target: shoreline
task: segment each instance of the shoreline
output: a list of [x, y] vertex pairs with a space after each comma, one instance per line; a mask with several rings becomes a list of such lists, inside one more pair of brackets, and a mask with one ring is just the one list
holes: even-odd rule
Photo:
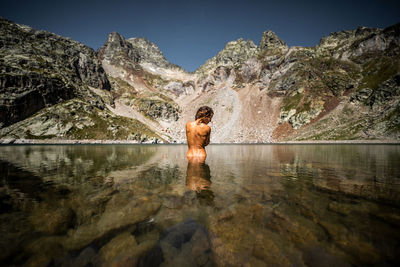
[[[151, 142], [140, 142], [132, 140], [101, 140], [89, 139], [79, 140], [57, 139], [0, 139], [0, 145], [58, 145], [89, 144], [123, 144], [128, 145], [137, 144], [135, 145], [144, 144], [162, 144], [169, 145], [174, 144], [181, 145], [185, 145], [188, 143], [167, 143], [159, 142], [161, 143]], [[232, 145], [236, 144], [257, 145], [266, 145], [303, 144], [400, 144], [400, 140], [308, 140], [306, 141], [280, 141], [276, 142], [256, 143], [210, 143], [210, 145]]]

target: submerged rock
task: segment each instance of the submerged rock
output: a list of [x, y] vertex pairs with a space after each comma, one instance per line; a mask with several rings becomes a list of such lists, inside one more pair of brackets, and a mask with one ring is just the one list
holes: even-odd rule
[[135, 248], [137, 245], [136, 241], [133, 235], [129, 232], [126, 232], [121, 234], [114, 238], [104, 246], [100, 249], [100, 254], [102, 258], [105, 262], [110, 262], [115, 259], [119, 257], [130, 257], [134, 256]]
[[35, 230], [41, 232], [52, 235], [65, 233], [68, 229], [74, 226], [75, 220], [75, 215], [72, 209], [67, 207], [54, 207], [50, 206], [45, 203], [41, 203], [38, 207], [34, 208], [34, 209], [30, 217], [31, 222], [35, 228]]
[[142, 265], [145, 266], [152, 265], [150, 266], [162, 264], [164, 266], [212, 266], [213, 262], [211, 254], [211, 248], [208, 236], [206, 230], [196, 222], [192, 220], [188, 220], [166, 230], [162, 235], [156, 247], [151, 250], [142, 260]]
[[122, 228], [128, 225], [132, 225], [144, 220], [155, 213], [159, 209], [161, 205], [160, 201], [156, 198], [150, 199], [136, 199], [128, 201], [125, 199], [121, 199], [116, 195], [108, 202], [104, 212], [100, 218], [97, 224], [97, 229], [104, 233], [114, 229]]
[[99, 217], [99, 219], [93, 222], [78, 226], [75, 230], [70, 230], [64, 244], [65, 247], [71, 250], [80, 249], [97, 240], [101, 240], [106, 237], [106, 235], [112, 232], [131, 227], [135, 227], [136, 224], [145, 220], [154, 214], [160, 208], [161, 204], [157, 198], [150, 199], [146, 198], [136, 199], [132, 199], [128, 196], [124, 196], [120, 193], [113, 196], [108, 202], [103, 213]]
[[44, 236], [37, 239], [28, 244], [25, 248], [25, 252], [29, 253], [29, 257], [26, 263], [27, 266], [45, 266], [49, 265], [56, 260], [61, 259], [65, 257], [67, 253], [63, 248], [62, 243], [63, 238], [60, 236]]

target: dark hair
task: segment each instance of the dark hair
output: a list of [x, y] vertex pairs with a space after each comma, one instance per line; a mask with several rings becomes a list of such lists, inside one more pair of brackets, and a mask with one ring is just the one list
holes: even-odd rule
[[213, 109], [207, 106], [203, 106], [201, 107], [200, 107], [196, 113], [195, 117], [195, 121], [196, 120], [200, 118], [207, 117], [212, 118], [212, 117], [214, 114], [213, 110], [211, 110]]

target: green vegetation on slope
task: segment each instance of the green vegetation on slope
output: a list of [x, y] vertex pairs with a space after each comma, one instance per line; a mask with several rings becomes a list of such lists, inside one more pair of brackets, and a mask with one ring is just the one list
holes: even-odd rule
[[102, 110], [95, 107], [83, 101], [77, 99], [73, 99], [63, 103], [44, 109], [27, 119], [11, 126], [0, 130], [0, 137], [9, 138], [43, 139], [52, 138], [74, 139], [125, 140], [135, 140], [139, 142], [164, 140], [146, 126], [137, 120], [115, 115], [106, 109]]
[[395, 74], [400, 73], [400, 58], [390, 58], [386, 56], [378, 56], [363, 64], [363, 69], [362, 73], [363, 77], [357, 90], [365, 88], [377, 89], [378, 85], [394, 76]]

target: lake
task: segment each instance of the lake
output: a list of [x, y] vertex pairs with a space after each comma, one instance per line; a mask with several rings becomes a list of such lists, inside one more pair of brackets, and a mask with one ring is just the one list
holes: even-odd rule
[[211, 145], [207, 147], [208, 156], [205, 163], [189, 163], [185, 156], [187, 147], [183, 145], [28, 145], [0, 146], [0, 187], [1, 265], [64, 266], [98, 266], [103, 265], [128, 266], [367, 266], [399, 266], [400, 248], [400, 145], [331, 144], [305, 145]]

